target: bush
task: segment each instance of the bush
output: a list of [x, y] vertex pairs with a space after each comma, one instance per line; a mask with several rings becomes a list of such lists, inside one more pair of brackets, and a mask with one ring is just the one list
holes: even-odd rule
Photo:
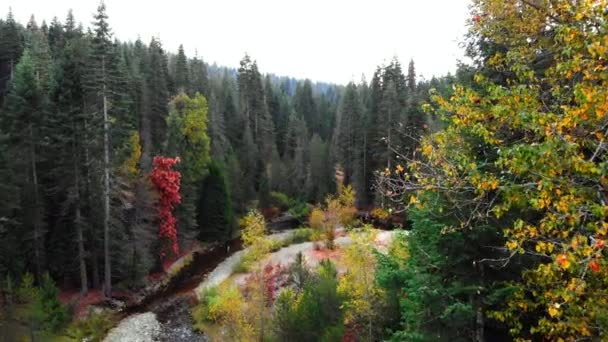
[[390, 217], [390, 213], [386, 210], [382, 208], [374, 208], [370, 213], [372, 217], [373, 218], [380, 221], [385, 221]]
[[306, 242], [311, 241], [312, 236], [313, 232], [311, 228], [298, 228], [293, 231], [291, 235], [287, 240], [291, 242], [288, 244], [293, 244]]
[[243, 255], [243, 260], [246, 267], [250, 267], [255, 262], [259, 260], [272, 249], [272, 242], [266, 238], [266, 224], [264, 219], [260, 212], [256, 210], [249, 212], [245, 217], [240, 220], [240, 223], [242, 231], [242, 238], [244, 247], [249, 248], [248, 252]]
[[217, 299], [218, 295], [218, 288], [215, 286], [204, 289], [201, 294], [199, 304], [194, 307], [192, 313], [193, 318], [195, 323], [195, 328], [198, 329], [196, 323], [207, 322], [211, 322], [212, 320], [209, 313], [209, 309], [212, 303]]
[[325, 260], [320, 263], [317, 272], [310, 281], [304, 282], [302, 291], [298, 293], [290, 288], [283, 289], [277, 298], [273, 323], [273, 329], [279, 341], [341, 341], [343, 325], [342, 299], [337, 291], [336, 268], [329, 260]]
[[310, 209], [307, 203], [299, 200], [293, 200], [290, 206], [289, 211], [290, 215], [291, 215], [295, 218], [301, 221], [308, 217], [310, 213]]
[[33, 301], [36, 297], [37, 293], [37, 289], [34, 285], [34, 278], [31, 273], [27, 273], [22, 276], [20, 286], [17, 288], [16, 293], [17, 301], [21, 303], [29, 303]]
[[244, 299], [238, 287], [223, 285], [218, 288], [212, 288], [208, 289], [202, 294], [200, 303], [193, 309], [192, 314], [195, 328], [200, 331], [204, 329], [205, 323], [212, 322], [220, 325], [225, 331], [228, 336], [228, 340], [239, 341], [247, 341], [254, 340], [254, 329], [248, 319], [246, 307]]
[[40, 288], [37, 292], [35, 304], [35, 311], [39, 314], [43, 329], [43, 330], [51, 332], [58, 332], [63, 327], [67, 320], [67, 311], [64, 305], [59, 301], [58, 297], [59, 291], [49, 274], [47, 272], [43, 277]]
[[74, 338], [77, 341], [81, 341], [85, 340], [93, 342], [101, 342], [111, 328], [113, 328], [116, 322], [116, 318], [112, 313], [105, 311], [91, 313], [86, 319], [76, 320], [67, 329], [69, 336]]
[[271, 192], [270, 195], [270, 205], [278, 208], [282, 211], [284, 211], [288, 210], [291, 205], [292, 201], [286, 194], [279, 192]]
[[233, 273], [248, 273], [250, 270], [250, 266], [251, 266], [245, 257], [245, 255], [243, 255], [243, 257], [234, 265], [233, 270], [232, 268]]

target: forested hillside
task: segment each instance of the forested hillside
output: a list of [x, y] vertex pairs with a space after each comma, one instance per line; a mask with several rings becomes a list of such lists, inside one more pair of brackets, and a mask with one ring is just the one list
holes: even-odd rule
[[[70, 10], [64, 20], [16, 22], [11, 11], [0, 22], [0, 300], [0, 333], [3, 316], [16, 317], [32, 331], [62, 332], [80, 305], [99, 294], [96, 303], [131, 297], [155, 281], [182, 277], [198, 254], [221, 246], [231, 271], [204, 280], [198, 289], [186, 289], [197, 300], [187, 323], [205, 335], [245, 341], [602, 341], [608, 339], [607, 186], [606, 146], [608, 99], [608, 2], [604, 0], [472, 0], [463, 44], [471, 65], [460, 64], [455, 75], [426, 79], [417, 78], [414, 60], [403, 66], [397, 56], [376, 68], [371, 79], [342, 85], [267, 74], [245, 53], [238, 66], [209, 65], [202, 55], [186, 56], [184, 47], [168, 52], [159, 39], [121, 42], [102, 1], [93, 18], [74, 18]], [[70, 324], [67, 335], [98, 338], [124, 316], [106, 320], [93, 317]], [[267, 224], [290, 221], [300, 228], [267, 237]], [[244, 247], [239, 260], [231, 258], [230, 246]], [[63, 298], [77, 291], [76, 305]]]
[[341, 86], [262, 74], [253, 58], [245, 55], [237, 69], [206, 65], [201, 56], [186, 56], [182, 47], [176, 52], [165, 51], [160, 40], [121, 42], [111, 28], [111, 22], [102, 3], [89, 27], [84, 27], [69, 12], [63, 22], [55, 18], [49, 23], [37, 23], [34, 17], [25, 24], [16, 23], [11, 12], [1, 21], [0, 100], [2, 107], [2, 243], [0, 247], [0, 274], [18, 278], [29, 271], [39, 280], [46, 271], [61, 284], [80, 287], [82, 292], [103, 286], [110, 296], [112, 283], [137, 283], [141, 277], [159, 265], [158, 226], [155, 205], [157, 194], [149, 179], [155, 156], [181, 157], [175, 167], [181, 174], [180, 203], [176, 208], [178, 245], [186, 249], [194, 239], [217, 240], [230, 239], [233, 228], [225, 224], [218, 232], [200, 210], [209, 163], [213, 161], [216, 182], [226, 183], [227, 190], [214, 195], [228, 196], [231, 208], [226, 209], [239, 215], [253, 207], [268, 208], [272, 192], [282, 192], [295, 201], [315, 203], [335, 191], [335, 168], [343, 169], [345, 183], [352, 183], [360, 195], [356, 201], [364, 208], [384, 199], [373, 190], [374, 170], [395, 165], [399, 149], [413, 154], [419, 136], [434, 122], [428, 122], [418, 105], [426, 101], [429, 87], [448, 87], [454, 77], [417, 83], [413, 60], [405, 74], [397, 59], [377, 69], [371, 82]]

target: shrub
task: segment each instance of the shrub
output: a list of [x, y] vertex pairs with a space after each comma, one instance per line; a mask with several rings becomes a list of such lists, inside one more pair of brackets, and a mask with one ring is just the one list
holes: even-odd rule
[[34, 285], [34, 276], [30, 273], [25, 273], [21, 280], [20, 286], [17, 288], [16, 293], [17, 301], [21, 303], [28, 303], [32, 302], [35, 298], [37, 294], [37, 289]]
[[390, 213], [386, 210], [382, 208], [374, 208], [370, 213], [372, 217], [373, 218], [380, 221], [385, 221], [390, 217]]
[[59, 301], [58, 297], [59, 291], [49, 274], [47, 272], [42, 279], [41, 285], [37, 293], [35, 303], [35, 310], [41, 321], [43, 330], [51, 332], [57, 332], [65, 325], [67, 318], [67, 312], [65, 306]]
[[218, 296], [218, 288], [214, 286], [203, 290], [200, 296], [200, 300], [198, 305], [193, 308], [192, 313], [193, 319], [195, 323], [195, 328], [198, 329], [196, 323], [207, 322], [213, 321], [212, 320], [209, 314], [209, 308], [211, 304]]
[[308, 217], [310, 213], [310, 209], [307, 203], [303, 201], [297, 200], [293, 200], [291, 204], [289, 209], [289, 213], [295, 218], [299, 220], [303, 220], [307, 217]]
[[77, 320], [70, 324], [67, 330], [68, 335], [78, 341], [82, 341], [84, 340], [94, 342], [102, 341], [109, 331], [116, 324], [116, 317], [111, 313], [107, 311], [93, 312], [87, 318], [83, 319]]
[[249, 212], [245, 217], [240, 220], [240, 223], [242, 231], [242, 238], [244, 246], [250, 250], [242, 256], [244, 261], [248, 267], [254, 262], [258, 260], [271, 250], [272, 244], [266, 237], [266, 224], [264, 219], [260, 212], [256, 210]]
[[217, 323], [225, 330], [228, 340], [239, 341], [247, 341], [254, 340], [255, 331], [248, 319], [246, 305], [243, 297], [238, 287], [234, 286], [223, 285], [218, 288], [212, 288], [207, 290], [201, 297], [201, 301], [193, 310], [192, 314], [194, 322], [194, 327], [200, 331], [204, 329], [205, 323], [210, 322]]
[[311, 228], [298, 228], [293, 231], [291, 235], [288, 239], [290, 242], [289, 244], [301, 243], [311, 241], [312, 236], [313, 232]]
[[243, 257], [234, 265], [233, 270], [232, 268], [233, 273], [248, 273], [250, 270], [250, 266], [251, 266], [247, 261], [247, 259], [244, 254]]
[[337, 290], [336, 270], [334, 265], [329, 260], [323, 260], [310, 281], [306, 281], [301, 292], [297, 294], [293, 289], [287, 288], [280, 292], [275, 305], [275, 313], [273, 319], [273, 329], [278, 340], [283, 341], [341, 341], [343, 326], [342, 299]]
[[292, 200], [285, 194], [280, 192], [271, 192], [270, 195], [270, 205], [278, 207], [281, 211], [285, 211], [288, 210], [291, 205]]

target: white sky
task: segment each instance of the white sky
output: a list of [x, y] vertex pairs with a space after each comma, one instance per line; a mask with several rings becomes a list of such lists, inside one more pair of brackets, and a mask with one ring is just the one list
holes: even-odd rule
[[[463, 59], [463, 52], [459, 45], [466, 31], [465, 24], [469, 0], [300, 0], [200, 0], [196, 1], [178, 0], [105, 0], [110, 24], [116, 37], [123, 41], [141, 38], [147, 44], [152, 36], [160, 37], [165, 49], [176, 53], [179, 43], [183, 44], [189, 57], [193, 56], [196, 48], [206, 62], [235, 67], [246, 51], [258, 62], [261, 72], [340, 83], [359, 80], [364, 72], [368, 80], [377, 66], [397, 55], [405, 69], [410, 58], [415, 60], [418, 74], [429, 78], [433, 75], [439, 76], [455, 70], [457, 59]], [[44, 18], [49, 23], [54, 15], [63, 22], [69, 8], [73, 9], [76, 20], [88, 27], [99, 0], [3, 0], [3, 17], [11, 6], [16, 19], [25, 24], [32, 13], [40, 24]]]

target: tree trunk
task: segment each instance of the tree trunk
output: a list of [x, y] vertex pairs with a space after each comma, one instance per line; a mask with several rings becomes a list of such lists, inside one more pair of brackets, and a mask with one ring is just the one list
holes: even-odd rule
[[[475, 338], [476, 342], [485, 342], [484, 329], [485, 321], [482, 309], [482, 305], [479, 294], [475, 299], [476, 320], [475, 327]], [[484, 287], [485, 271], [483, 263], [478, 263], [480, 268], [481, 287]]]
[[[104, 293], [107, 298], [111, 298], [111, 270], [110, 249], [110, 245], [109, 241], [110, 237], [110, 184], [109, 179], [110, 175], [109, 146], [109, 126], [107, 106], [106, 84], [104, 82], [103, 89], [103, 125], [104, 133], [103, 131], [104, 145], [104, 177], [104, 278], [105, 280]], [[102, 60], [102, 70], [105, 76], [105, 64]]]
[[[86, 189], [85, 187], [87, 205], [92, 209], [91, 192], [91, 183], [90, 160], [90, 153], [88, 144], [89, 138], [88, 129], [89, 129], [86, 117], [83, 124], [84, 126], [84, 140], [85, 144], [84, 153], [85, 179]], [[100, 289], [100, 281], [98, 259], [99, 255], [97, 245], [97, 237], [94, 230], [91, 234], [90, 247], [91, 255], [90, 259], [92, 263], [92, 288], [96, 289]], [[85, 101], [82, 108], [88, 108]]]
[[152, 139], [151, 126], [149, 102], [149, 97], [145, 82], [142, 88], [142, 102], [140, 110], [141, 114], [140, 119], [140, 141], [142, 149], [140, 159], [140, 165], [142, 174], [146, 174], [152, 170]]
[[30, 153], [31, 171], [34, 198], [34, 213], [33, 217], [34, 223], [34, 253], [36, 274], [36, 278], [39, 282], [41, 279], [41, 272], [42, 274], [40, 243], [41, 234], [40, 227], [39, 188], [37, 173], [36, 156], [35, 144], [34, 141], [33, 126], [30, 122], [29, 127]]
[[485, 341], [484, 332], [484, 316], [480, 305], [476, 309], [476, 339], [475, 337], [476, 342], [483, 342]]
[[73, 165], [74, 171], [75, 197], [75, 223], [77, 235], [77, 238], [80, 275], [81, 288], [80, 295], [86, 295], [88, 291], [88, 283], [86, 265], [85, 257], [84, 240], [82, 226], [81, 208], [80, 187], [80, 182], [78, 166], [78, 154], [76, 148], [76, 125], [73, 125], [73, 130], [74, 134], [73, 141]]

